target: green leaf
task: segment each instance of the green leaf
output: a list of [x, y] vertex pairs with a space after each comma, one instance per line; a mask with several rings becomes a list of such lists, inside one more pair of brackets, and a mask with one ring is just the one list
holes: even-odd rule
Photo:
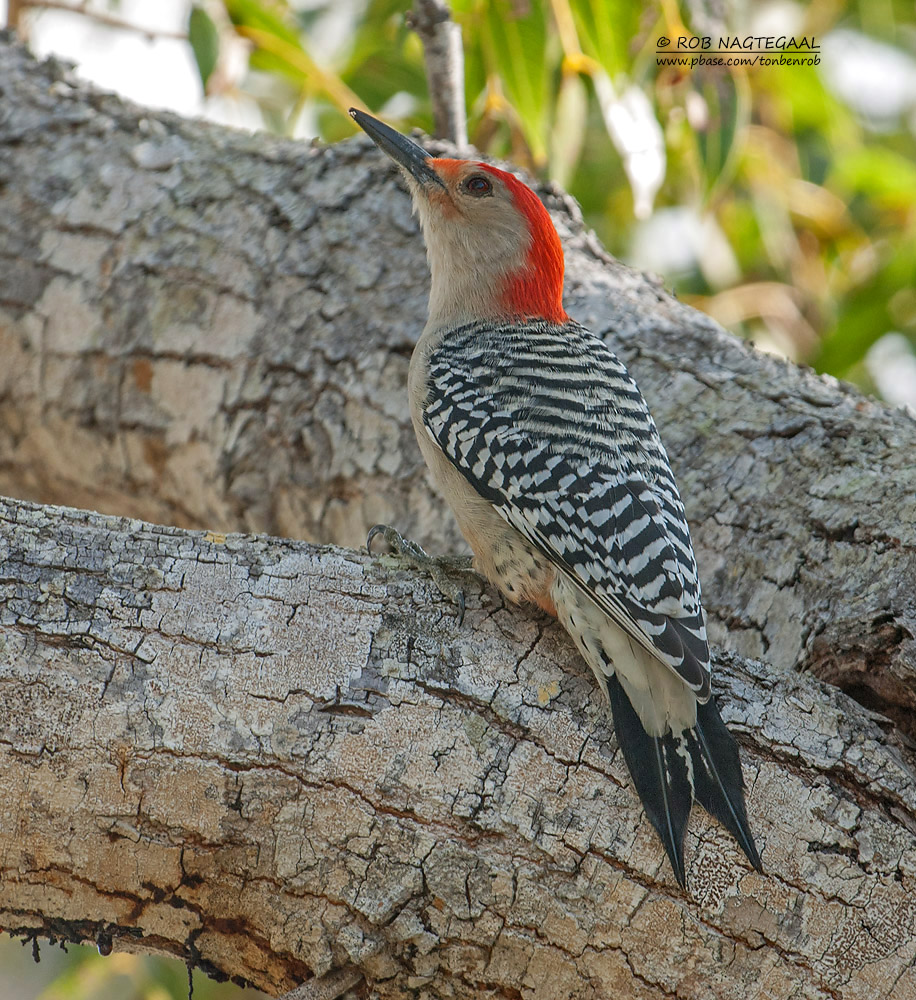
[[239, 34], [255, 45], [249, 57], [249, 69], [283, 78], [298, 88], [302, 86], [306, 76], [300, 58], [304, 52], [301, 39], [287, 7], [283, 4], [267, 4], [260, 0], [223, 0], [228, 15]]
[[842, 153], [836, 157], [830, 180], [847, 192], [851, 191], [873, 197], [880, 202], [892, 205], [897, 204], [907, 207], [916, 205], [916, 167], [910, 159], [886, 148], [862, 146]]
[[257, 29], [275, 36], [292, 45], [301, 46], [298, 30], [283, 17], [276, 13], [260, 0], [224, 0], [225, 8], [234, 25]]
[[219, 34], [215, 24], [205, 10], [196, 5], [191, 8], [188, 26], [188, 37], [201, 78], [205, 93], [208, 81], [216, 66], [219, 52]]
[[570, 5], [583, 51], [600, 63], [615, 84], [619, 75], [631, 75], [632, 61], [628, 49], [632, 39], [639, 37], [641, 28], [640, 20], [644, 15], [644, 6], [625, 0], [571, 0]]
[[[403, 93], [415, 98], [418, 108], [428, 104], [428, 92], [422, 49], [419, 39], [407, 26], [404, 15], [405, 3], [401, 0], [370, 0], [365, 12], [365, 19], [357, 22], [344, 68], [339, 73], [344, 82], [360, 96], [371, 109], [379, 110], [394, 94]], [[410, 120], [410, 124], [422, 124], [415, 114]], [[353, 129], [350, 123], [347, 135]]]
[[530, 0], [524, 14], [509, 0], [488, 0], [485, 13], [485, 33], [480, 41], [488, 48], [488, 70], [501, 78], [508, 98], [517, 116], [535, 165], [543, 165], [547, 158], [545, 135], [549, 110], [552, 106], [551, 77], [558, 61], [559, 47], [555, 46], [555, 53], [550, 53], [547, 26], [547, 12], [540, 0]]
[[253, 71], [264, 73], [281, 79], [299, 88], [303, 83], [304, 77], [302, 70], [292, 65], [289, 60], [261, 48], [254, 48], [249, 55], [249, 68]]
[[699, 71], [694, 76], [695, 88], [704, 101], [708, 116], [706, 122], [696, 130], [697, 147], [703, 171], [703, 178], [707, 195], [718, 185], [731, 179], [735, 162], [736, 147], [748, 118], [748, 102], [736, 78], [728, 73]]
[[887, 255], [872, 277], [861, 285], [852, 289], [840, 302], [835, 326], [826, 333], [819, 352], [813, 363], [818, 370], [844, 377], [852, 366], [863, 358], [869, 347], [884, 334], [892, 330], [910, 334], [916, 332], [916, 318], [905, 315], [902, 310], [893, 310], [893, 303], [901, 291], [916, 287], [916, 234], [886, 246], [875, 248], [879, 252], [884, 249]]

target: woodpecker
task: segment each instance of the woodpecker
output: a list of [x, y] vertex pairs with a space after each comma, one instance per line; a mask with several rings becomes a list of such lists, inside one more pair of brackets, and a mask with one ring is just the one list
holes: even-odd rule
[[757, 871], [762, 865], [747, 820], [738, 750], [711, 697], [709, 651], [697, 568], [682, 501], [654, 421], [634, 380], [604, 341], [570, 318], [563, 308], [564, 256], [552, 219], [534, 192], [511, 174], [483, 162], [432, 157], [417, 144], [366, 113], [353, 109], [350, 116], [404, 173], [424, 235], [432, 277], [428, 320], [411, 358], [408, 383], [411, 418], [422, 454], [474, 555], [474, 565], [512, 602], [530, 602], [557, 617], [575, 642], [609, 700], [619, 744], [646, 813], [660, 837], [678, 883], [686, 888], [683, 841], [694, 798], [729, 830]]

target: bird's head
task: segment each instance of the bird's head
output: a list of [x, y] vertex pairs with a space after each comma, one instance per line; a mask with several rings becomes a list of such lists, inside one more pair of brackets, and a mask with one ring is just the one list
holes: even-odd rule
[[469, 160], [435, 158], [411, 140], [366, 113], [351, 108], [351, 117], [402, 170], [407, 179], [424, 233], [432, 277], [430, 300], [430, 323], [436, 325], [454, 324], [484, 318], [543, 318], [557, 323], [568, 319], [562, 305], [564, 263], [561, 243], [549, 214], [533, 191], [511, 174], [487, 164]]

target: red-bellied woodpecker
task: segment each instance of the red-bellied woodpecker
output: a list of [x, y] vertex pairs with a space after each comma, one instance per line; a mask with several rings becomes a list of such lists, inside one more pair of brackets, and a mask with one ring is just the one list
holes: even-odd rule
[[562, 305], [564, 262], [562, 248], [551, 218], [535, 194], [513, 175], [481, 162], [432, 158], [421, 147], [368, 114], [350, 110], [359, 125], [404, 171], [425, 236], [432, 278], [428, 322], [412, 356], [408, 381], [411, 415], [423, 456], [473, 552], [475, 565], [510, 601], [528, 601], [559, 617], [609, 698], [619, 743], [647, 815], [659, 833], [678, 881], [684, 886], [683, 839], [694, 797], [734, 835], [750, 862], [760, 870], [760, 860], [747, 821], [738, 751], [711, 698], [709, 653], [697, 568], [681, 499], [654, 422], [635, 382], [603, 341], [569, 318]]

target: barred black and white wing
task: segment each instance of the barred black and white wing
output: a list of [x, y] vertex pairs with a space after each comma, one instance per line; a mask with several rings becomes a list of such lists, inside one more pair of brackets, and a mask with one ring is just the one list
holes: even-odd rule
[[631, 637], [678, 674], [703, 703], [710, 697], [709, 656], [697, 568], [681, 500], [653, 419], [632, 377], [604, 342], [576, 323], [556, 324], [535, 320], [508, 324], [475, 323], [449, 331], [429, 356], [428, 394], [424, 414], [425, 428], [449, 460], [503, 517], [559, 568]]

